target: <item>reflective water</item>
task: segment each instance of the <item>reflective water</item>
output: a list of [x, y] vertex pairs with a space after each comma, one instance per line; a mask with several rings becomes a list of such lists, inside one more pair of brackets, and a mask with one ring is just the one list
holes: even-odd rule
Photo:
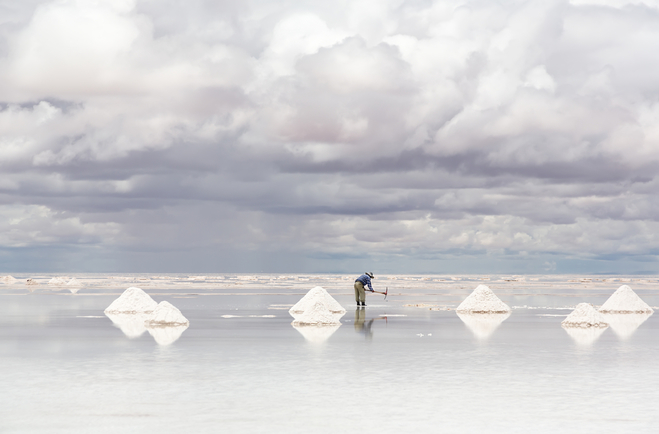
[[[602, 303], [623, 281], [581, 281], [579, 276], [557, 276], [521, 281], [492, 277], [486, 282], [506, 304], [516, 307], [509, 317], [460, 317], [452, 310], [484, 277], [412, 276], [393, 276], [373, 282], [390, 288], [388, 300], [369, 294], [367, 309], [354, 308], [350, 276], [247, 276], [225, 276], [192, 281], [163, 278], [135, 283], [131, 275], [114, 286], [106, 276], [74, 275], [82, 283], [75, 292], [46, 285], [51, 276], [13, 276], [22, 279], [33, 277], [39, 284], [26, 286], [23, 280], [0, 287], [0, 433], [123, 433], [238, 432], [242, 433], [433, 432], [656, 432], [659, 382], [655, 371], [659, 355], [658, 314], [642, 318], [631, 316], [614, 318], [609, 328], [594, 331], [562, 329], [560, 323], [578, 302]], [[190, 321], [190, 328], [151, 333], [141, 329], [140, 323], [104, 316], [103, 311], [125, 288], [132, 285], [144, 288], [157, 301], [171, 301]], [[293, 327], [287, 309], [316, 284], [324, 286], [348, 311], [338, 327]], [[649, 277], [627, 283], [652, 307], [659, 305], [658, 279]]]

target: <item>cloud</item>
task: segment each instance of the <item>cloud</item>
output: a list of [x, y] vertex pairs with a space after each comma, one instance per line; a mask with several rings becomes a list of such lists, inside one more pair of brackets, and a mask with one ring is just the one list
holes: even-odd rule
[[[659, 9], [657, 2], [591, 1], [532, 1], [523, 3], [378, 1], [341, 2], [330, 7], [322, 3], [192, 2], [44, 0], [0, 5], [0, 206], [7, 222], [0, 246], [42, 266], [65, 267], [91, 255], [88, 269], [164, 264], [175, 269], [199, 264], [229, 272], [206, 256], [215, 254], [236, 270], [350, 270], [353, 264], [379, 264], [391, 272], [433, 271], [442, 260], [474, 272], [529, 262], [525, 270], [560, 272], [570, 260], [601, 271], [611, 258], [656, 262], [657, 250], [659, 139], [659, 106], [656, 102], [658, 62], [646, 53], [657, 52]], [[54, 252], [66, 245], [68, 260], [51, 261], [33, 249]]]

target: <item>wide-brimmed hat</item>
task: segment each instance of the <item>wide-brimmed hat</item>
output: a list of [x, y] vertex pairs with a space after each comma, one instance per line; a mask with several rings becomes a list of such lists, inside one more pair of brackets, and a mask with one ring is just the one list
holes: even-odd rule
[[365, 274], [369, 276], [370, 278], [374, 278], [374, 276], [372, 272], [366, 272]]

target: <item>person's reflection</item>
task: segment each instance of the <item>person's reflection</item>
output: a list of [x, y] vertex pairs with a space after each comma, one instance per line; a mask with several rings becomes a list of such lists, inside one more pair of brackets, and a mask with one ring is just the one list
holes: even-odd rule
[[372, 339], [373, 334], [372, 329], [373, 322], [377, 319], [386, 319], [386, 317], [373, 318], [367, 321], [366, 322], [365, 313], [366, 311], [364, 307], [361, 306], [356, 308], [355, 313], [354, 328], [357, 333], [363, 333], [367, 339]]

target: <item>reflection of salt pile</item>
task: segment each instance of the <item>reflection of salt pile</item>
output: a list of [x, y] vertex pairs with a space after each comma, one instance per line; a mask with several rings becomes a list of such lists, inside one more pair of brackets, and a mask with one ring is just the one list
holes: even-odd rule
[[564, 327], [564, 329], [568, 334], [577, 344], [582, 345], [589, 345], [598, 339], [601, 334], [605, 331], [606, 327], [591, 327], [587, 328], [575, 327]]
[[145, 321], [149, 319], [149, 314], [139, 313], [126, 314], [124, 313], [111, 313], [105, 312], [105, 314], [113, 323], [117, 327], [130, 339], [136, 338], [142, 335], [146, 330]]
[[66, 283], [66, 285], [71, 293], [76, 294], [81, 288], [82, 284], [74, 277], [70, 281]]
[[151, 335], [159, 345], [168, 345], [176, 341], [189, 326], [189, 322], [176, 307], [165, 301], [161, 301], [149, 318], [144, 324]]
[[180, 325], [178, 326], [170, 326], [148, 327], [147, 329], [149, 333], [154, 339], [158, 344], [164, 346], [169, 345], [179, 339], [182, 334], [188, 327], [188, 325]]
[[313, 288], [297, 303], [288, 311], [295, 320], [294, 323], [299, 324], [340, 324], [340, 319], [347, 311], [323, 288], [319, 286]]
[[602, 314], [606, 321], [617, 336], [623, 339], [630, 337], [640, 325], [648, 319], [653, 313], [631, 314]]
[[486, 339], [497, 329], [500, 324], [508, 318], [511, 314], [510, 312], [502, 313], [489, 313], [485, 314], [481, 313], [474, 314], [470, 313], [459, 313], [458, 311], [457, 315], [474, 334], [479, 339]]
[[470, 313], [474, 314], [487, 313], [511, 313], [511, 308], [504, 303], [485, 285], [480, 285], [457, 307], [456, 311], [460, 313]]
[[189, 325], [189, 321], [182, 314], [179, 309], [178, 309], [166, 301], [162, 301], [157, 306], [145, 324], [148, 327], [160, 327]]
[[573, 312], [568, 315], [566, 319], [562, 321], [561, 325], [566, 328], [574, 327], [587, 328], [604, 328], [609, 327], [605, 319], [590, 303], [581, 303], [576, 306]]
[[106, 308], [105, 313], [152, 313], [158, 304], [147, 294], [139, 288], [135, 287], [130, 287], [118, 298], [114, 301]]
[[10, 275], [6, 275], [8, 276], [4, 276], [0, 277], [0, 281], [1, 281], [6, 284], [10, 284], [15, 282], [17, 279]]
[[623, 285], [618, 288], [604, 304], [600, 307], [599, 311], [603, 313], [631, 314], [634, 313], [654, 313], [653, 309], [648, 305], [627, 285]]
[[313, 325], [301, 325], [294, 322], [293, 326], [297, 331], [301, 333], [304, 338], [308, 341], [315, 344], [321, 343], [327, 340], [330, 336], [336, 332], [341, 325], [340, 323], [338, 324], [321, 326]]

